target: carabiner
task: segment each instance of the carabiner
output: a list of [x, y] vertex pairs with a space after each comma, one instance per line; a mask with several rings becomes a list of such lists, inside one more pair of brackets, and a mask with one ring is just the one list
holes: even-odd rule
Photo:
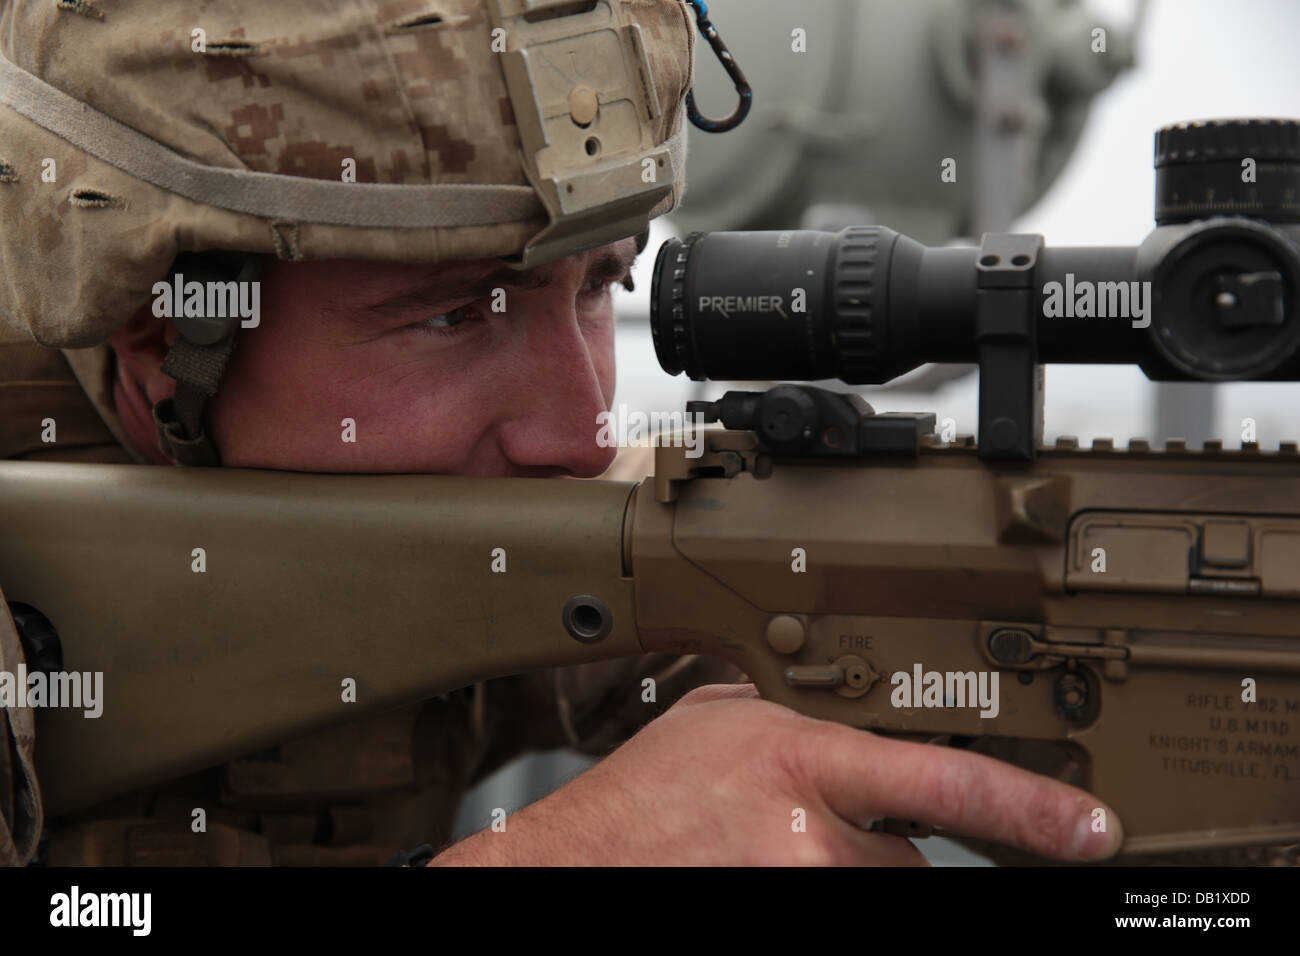
[[723, 42], [716, 28], [708, 18], [708, 11], [704, 0], [683, 0], [694, 9], [700, 32], [709, 43], [718, 59], [732, 80], [739, 99], [738, 108], [728, 117], [721, 120], [713, 120], [702, 115], [697, 109], [692, 89], [687, 92], [686, 101], [688, 116], [694, 125], [707, 132], [726, 132], [738, 126], [748, 114], [752, 104], [752, 90], [735, 59]]

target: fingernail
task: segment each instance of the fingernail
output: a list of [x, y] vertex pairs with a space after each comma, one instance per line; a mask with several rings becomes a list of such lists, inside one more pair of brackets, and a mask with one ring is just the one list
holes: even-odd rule
[[1113, 855], [1119, 848], [1122, 841], [1122, 831], [1117, 817], [1109, 808], [1097, 807], [1086, 812], [1076, 825], [1074, 845], [1076, 855], [1083, 859], [1102, 859]]

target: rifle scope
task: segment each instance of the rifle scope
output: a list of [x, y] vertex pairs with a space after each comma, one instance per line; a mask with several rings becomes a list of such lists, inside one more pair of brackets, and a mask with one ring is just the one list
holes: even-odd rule
[[1036, 363], [1136, 364], [1154, 380], [1300, 380], [1300, 125], [1298, 121], [1254, 119], [1181, 124], [1160, 129], [1155, 136], [1156, 227], [1139, 246], [1048, 248], [1037, 235], [986, 234], [980, 246], [928, 247], [883, 226], [854, 226], [837, 233], [813, 231], [713, 232], [665, 242], [656, 259], [650, 321], [659, 362], [666, 371], [700, 380], [814, 381], [836, 377], [850, 384], [882, 384], [927, 362], [982, 362], [1004, 342], [1019, 342]]

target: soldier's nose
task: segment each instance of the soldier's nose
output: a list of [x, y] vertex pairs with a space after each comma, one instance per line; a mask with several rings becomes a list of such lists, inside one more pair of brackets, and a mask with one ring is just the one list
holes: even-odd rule
[[598, 445], [602, 414], [608, 410], [597, 366], [600, 356], [594, 356], [572, 313], [565, 320], [540, 322], [529, 333], [529, 360], [524, 371], [512, 384], [513, 417], [499, 430], [502, 450], [515, 465], [527, 468], [559, 469], [575, 477], [595, 477], [607, 469], [615, 455], [615, 448]]

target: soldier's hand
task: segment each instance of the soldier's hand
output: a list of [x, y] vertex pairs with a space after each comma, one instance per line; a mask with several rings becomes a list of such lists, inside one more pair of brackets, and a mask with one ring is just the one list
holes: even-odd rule
[[[1086, 792], [985, 756], [944, 747], [895, 740], [802, 715], [759, 697], [753, 685], [710, 685], [691, 692], [599, 764], [544, 799], [505, 819], [504, 831], [485, 830], [445, 851], [432, 864], [743, 865], [747, 864], [928, 865], [918, 848], [902, 837], [866, 831], [872, 821], [886, 817], [912, 820], [1062, 860], [1094, 860], [1112, 855], [1123, 840], [1118, 817]], [[1095, 808], [1104, 810], [1105, 832], [1093, 832]]]

